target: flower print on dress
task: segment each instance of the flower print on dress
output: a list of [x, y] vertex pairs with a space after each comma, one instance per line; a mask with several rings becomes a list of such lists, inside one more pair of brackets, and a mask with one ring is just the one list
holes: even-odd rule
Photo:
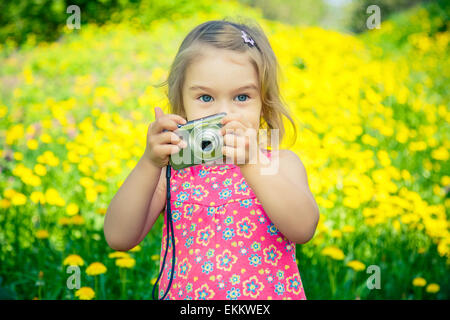
[[214, 215], [216, 211], [216, 207], [208, 207], [207, 210], [207, 214], [208, 216], [212, 216]]
[[195, 299], [198, 300], [204, 300], [213, 299], [215, 294], [213, 290], [209, 288], [210, 287], [206, 284], [202, 284], [201, 287], [196, 290], [195, 291]]
[[190, 182], [187, 181], [183, 183], [182, 186], [183, 190], [187, 190], [188, 189], [192, 187], [190, 186], [192, 186]]
[[270, 223], [267, 228], [267, 232], [271, 235], [276, 235], [278, 232], [278, 230], [273, 223]]
[[197, 232], [197, 234], [196, 243], [204, 246], [208, 246], [211, 238], [213, 237], [215, 233], [210, 226], [205, 227], [207, 228], [201, 229]]
[[181, 278], [186, 279], [188, 279], [188, 275], [190, 270], [192, 269], [192, 265], [189, 262], [188, 258], [184, 258], [179, 265], [178, 270], [178, 274]]
[[216, 208], [216, 214], [222, 215], [223, 214], [226, 212], [226, 207], [225, 205], [221, 205], [217, 207]]
[[251, 248], [256, 252], [261, 250], [261, 243], [255, 241], [255, 243], [254, 241], [251, 245]]
[[250, 193], [250, 189], [248, 185], [245, 180], [245, 178], [242, 178], [240, 181], [234, 184], [235, 192], [236, 194], [245, 195], [249, 195]]
[[252, 199], [245, 199], [243, 200], [239, 200], [240, 206], [242, 206], [246, 208], [250, 207], [251, 205], [252, 207]]
[[228, 165], [223, 165], [225, 166], [220, 166], [217, 171], [214, 171], [221, 175], [223, 175], [227, 173], [227, 170], [231, 169], [230, 168], [230, 166]]
[[226, 220], [224, 221], [227, 226], [231, 225], [231, 223], [232, 225], [234, 221], [233, 216], [228, 216], [224, 219]]
[[274, 290], [277, 295], [283, 295], [285, 291], [285, 287], [283, 283], [279, 282], [274, 286]]
[[272, 245], [268, 246], [270, 247], [264, 249], [263, 251], [264, 255], [264, 261], [273, 265], [273, 266], [277, 266], [279, 260], [281, 259], [282, 253], [281, 251], [277, 250], [276, 246]]
[[210, 171], [206, 169], [201, 169], [203, 170], [200, 170], [198, 175], [200, 178], [204, 178], [206, 175], [210, 174]]
[[289, 277], [286, 278], [286, 290], [295, 294], [300, 294], [303, 287], [301, 281], [301, 280], [298, 274], [294, 274], [293, 276]]
[[236, 231], [239, 236], [242, 236], [248, 239], [249, 238], [253, 235], [253, 231], [255, 231], [257, 227], [248, 217], [244, 217], [241, 221], [237, 222], [236, 225], [237, 231]]
[[178, 210], [173, 210], [172, 213], [172, 218], [175, 223], [176, 221], [180, 220], [181, 214], [182, 213]]
[[227, 188], [223, 188], [221, 192], [219, 192], [220, 199], [224, 199], [225, 200], [231, 197], [232, 195], [232, 193], [231, 189]]
[[189, 198], [189, 193], [184, 191], [183, 191], [177, 194], [177, 201], [179, 202], [183, 202], [188, 200]]
[[193, 236], [189, 236], [186, 240], [185, 242], [185, 246], [186, 248], [190, 248], [191, 246], [194, 242], [194, 238]]
[[262, 282], [258, 281], [258, 277], [256, 276], [252, 276], [247, 280], [243, 282], [243, 295], [245, 296], [249, 296], [254, 299], [256, 299], [264, 289], [264, 285]]
[[227, 229], [226, 227], [222, 233], [222, 238], [225, 240], [231, 240], [235, 235], [234, 229], [229, 227], [227, 227]]
[[257, 254], [251, 254], [250, 258], [249, 256], [249, 261], [250, 265], [251, 265], [255, 267], [259, 266], [261, 264], [262, 260], [261, 256], [260, 256]]
[[202, 185], [198, 185], [194, 187], [192, 187], [192, 198], [198, 201], [200, 201], [207, 197], [209, 193], [209, 191], [205, 189]]
[[209, 261], [205, 261], [203, 265], [201, 266], [202, 270], [203, 273], [208, 274], [212, 272], [214, 268], [214, 264], [213, 263]]
[[193, 215], [193, 212], [197, 211], [199, 207], [197, 204], [191, 204], [189, 203], [185, 205], [184, 210], [184, 216], [186, 219], [191, 220]]
[[236, 274], [233, 274], [230, 278], [230, 283], [233, 285], [239, 284], [240, 282], [240, 275]]
[[216, 258], [216, 264], [217, 268], [226, 271], [230, 271], [232, 267], [236, 262], [237, 261], [237, 257], [231, 253], [231, 251], [227, 249], [225, 249], [222, 254], [217, 255]]
[[232, 287], [231, 289], [227, 291], [227, 295], [226, 298], [230, 300], [236, 300], [241, 296], [240, 289], [235, 287]]

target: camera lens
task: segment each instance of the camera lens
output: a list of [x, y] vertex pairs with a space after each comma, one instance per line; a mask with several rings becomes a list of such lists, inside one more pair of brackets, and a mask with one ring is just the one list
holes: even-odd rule
[[203, 151], [207, 152], [211, 150], [213, 145], [211, 141], [205, 140], [204, 140], [201, 142], [201, 146]]

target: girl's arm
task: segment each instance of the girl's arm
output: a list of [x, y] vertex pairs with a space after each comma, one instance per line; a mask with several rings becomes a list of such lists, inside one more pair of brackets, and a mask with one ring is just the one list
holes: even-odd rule
[[[246, 164], [241, 167], [241, 172], [261, 203], [268, 216], [280, 232], [293, 242], [302, 244], [308, 242], [313, 236], [319, 220], [319, 210], [314, 198], [309, 188], [308, 184], [306, 171], [298, 156], [293, 152], [289, 150], [279, 150], [279, 166], [274, 174], [261, 175], [261, 169], [269, 166], [261, 163], [259, 160], [257, 164]], [[260, 151], [260, 157], [267, 157]], [[273, 161], [272, 159], [267, 159], [267, 163]]]
[[135, 167], [119, 189], [111, 201], [106, 214], [104, 224], [104, 233], [108, 245], [115, 250], [126, 251], [132, 248], [142, 240], [148, 232], [163, 209], [166, 195], [165, 186], [165, 171], [164, 167], [168, 164], [170, 155], [176, 152], [187, 145], [172, 131], [178, 128], [177, 124], [183, 124], [187, 121], [176, 114], [164, 114], [161, 108], [155, 107], [155, 121], [150, 124], [147, 133], [147, 144], [143, 155]]
[[[108, 244], [113, 250], [126, 251], [132, 248], [142, 240], [151, 228], [162, 210], [165, 202], [165, 193], [154, 191], [162, 189], [161, 182], [162, 169], [152, 164], [147, 158], [143, 156], [121, 186], [111, 201], [106, 213], [104, 224], [104, 232], [105, 238]], [[148, 231], [142, 236], [144, 230]]]

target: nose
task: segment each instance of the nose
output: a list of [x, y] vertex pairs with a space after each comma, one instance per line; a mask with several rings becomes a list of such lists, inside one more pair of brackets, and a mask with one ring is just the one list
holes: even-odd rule
[[218, 111], [219, 112], [226, 112], [228, 114], [232, 113], [236, 113], [237, 111], [236, 106], [235, 106], [231, 103], [228, 101], [224, 101], [226, 102], [222, 102]]

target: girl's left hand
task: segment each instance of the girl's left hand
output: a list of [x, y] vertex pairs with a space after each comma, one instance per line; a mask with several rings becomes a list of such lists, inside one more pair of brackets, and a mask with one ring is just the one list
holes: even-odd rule
[[229, 163], [230, 159], [231, 159], [233, 163], [241, 167], [249, 163], [253, 164], [257, 163], [259, 148], [257, 137], [257, 130], [253, 128], [250, 122], [245, 120], [241, 114], [230, 113], [223, 118], [221, 122], [224, 126], [220, 129], [223, 136], [223, 142], [222, 153], [227, 158], [226, 163]]

